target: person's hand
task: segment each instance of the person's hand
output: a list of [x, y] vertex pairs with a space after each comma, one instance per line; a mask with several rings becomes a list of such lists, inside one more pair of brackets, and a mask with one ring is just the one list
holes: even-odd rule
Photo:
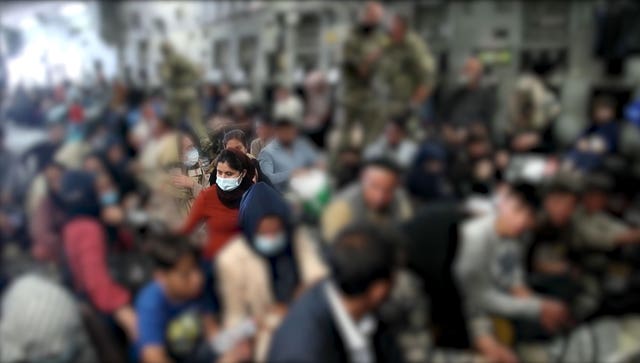
[[287, 305], [280, 303], [273, 305], [273, 311], [276, 315], [280, 317], [284, 317], [286, 314], [288, 310], [288, 309]]
[[327, 160], [321, 159], [314, 164], [314, 168], [322, 170], [326, 170], [327, 166], [326, 161]]
[[620, 233], [617, 237], [616, 235], [615, 242], [619, 245], [628, 245], [640, 243], [640, 229], [629, 229], [624, 232]]
[[526, 133], [515, 137], [512, 145], [515, 150], [521, 152], [530, 150], [536, 146], [540, 141], [539, 137], [536, 133], [530, 132], [532, 133]]
[[512, 295], [516, 296], [518, 298], [527, 298], [531, 297], [533, 293], [532, 292], [528, 287], [521, 285], [517, 286], [512, 289]]
[[366, 56], [365, 61], [369, 64], [375, 63], [381, 56], [382, 54], [382, 48], [376, 48], [375, 50], [371, 52]]
[[10, 222], [8, 217], [6, 214], [6, 213], [0, 211], [0, 231], [8, 231], [10, 228]]
[[194, 179], [182, 174], [178, 174], [180, 175], [172, 175], [171, 178], [172, 184], [177, 187], [184, 188], [192, 188], [195, 184], [195, 183]]
[[365, 57], [364, 61], [358, 66], [359, 70], [360, 76], [364, 77], [368, 76], [371, 70], [372, 65], [376, 62], [378, 61], [382, 54], [382, 49], [375, 49], [377, 50], [373, 51], [366, 56]]
[[587, 139], [583, 138], [581, 138], [577, 143], [577, 147], [578, 151], [584, 152], [588, 152], [590, 148], [589, 142]]
[[137, 318], [135, 313], [131, 306], [126, 305], [115, 311], [114, 316], [115, 319], [118, 324], [123, 330], [131, 343], [137, 341], [138, 334], [137, 327]]
[[252, 360], [252, 348], [251, 344], [249, 340], [244, 340], [235, 345], [232, 349], [227, 352], [214, 363], [238, 363], [250, 361]]
[[124, 214], [123, 209], [116, 205], [115, 205], [105, 207], [102, 211], [102, 219], [106, 224], [111, 225], [117, 225], [121, 223], [124, 219]]
[[291, 177], [297, 177], [302, 176], [308, 173], [309, 171], [309, 169], [304, 168], [300, 168], [295, 170], [291, 173]]
[[123, 200], [122, 204], [125, 209], [128, 210], [133, 210], [139, 207], [141, 203], [140, 198], [136, 193], [128, 193]]
[[569, 312], [566, 305], [563, 303], [555, 300], [549, 299], [544, 299], [542, 303], [540, 315], [540, 323], [547, 331], [552, 333], [557, 331], [568, 323], [569, 319]]
[[486, 335], [475, 339], [475, 347], [486, 360], [491, 363], [518, 363], [519, 359], [511, 349], [501, 344], [493, 337], [489, 335]]

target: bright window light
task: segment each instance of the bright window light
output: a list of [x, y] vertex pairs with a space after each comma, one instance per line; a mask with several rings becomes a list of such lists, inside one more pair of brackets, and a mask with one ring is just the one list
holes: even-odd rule
[[76, 16], [82, 14], [86, 11], [86, 5], [82, 3], [71, 3], [63, 6], [60, 11], [61, 15], [65, 16], [66, 17], [71, 17]]
[[37, 25], [36, 19], [30, 16], [25, 18], [20, 22], [20, 27], [25, 30], [29, 30], [35, 28]]

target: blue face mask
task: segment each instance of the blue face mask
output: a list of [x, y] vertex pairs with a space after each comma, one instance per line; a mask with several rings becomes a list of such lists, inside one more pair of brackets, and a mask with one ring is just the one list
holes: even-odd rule
[[272, 256], [276, 255], [282, 251], [285, 247], [286, 243], [285, 233], [281, 232], [275, 235], [261, 235], [259, 234], [255, 236], [255, 248], [261, 253], [267, 256]]
[[236, 189], [240, 186], [242, 179], [242, 177], [234, 178], [223, 178], [217, 177], [216, 179], [216, 183], [221, 190], [226, 191], [231, 191]]
[[119, 197], [119, 195], [117, 191], [112, 190], [101, 194], [100, 199], [101, 205], [106, 206], [114, 205], [118, 203]]

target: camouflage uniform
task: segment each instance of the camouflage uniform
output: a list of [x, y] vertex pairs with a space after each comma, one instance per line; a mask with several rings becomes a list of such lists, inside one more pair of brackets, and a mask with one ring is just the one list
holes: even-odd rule
[[174, 123], [178, 124], [186, 118], [199, 138], [203, 149], [209, 149], [211, 145], [201, 111], [196, 88], [197, 83], [199, 79], [199, 71], [187, 59], [177, 54], [173, 51], [169, 51], [161, 67], [160, 73], [167, 91], [168, 96], [168, 100], [167, 114]]
[[[404, 112], [409, 109], [411, 100], [416, 90], [423, 85], [430, 86], [434, 83], [435, 73], [434, 60], [424, 41], [415, 32], [407, 31], [405, 38], [402, 42], [397, 43], [391, 42], [385, 50], [382, 66], [383, 79], [386, 86], [385, 93], [386, 106], [385, 115], [386, 119]], [[409, 127], [416, 128], [416, 120], [411, 120]]]
[[365, 32], [359, 27], [355, 27], [344, 44], [343, 52], [344, 60], [342, 72], [344, 83], [344, 126], [340, 136], [339, 147], [350, 146], [350, 132], [357, 123], [362, 124], [364, 131], [364, 142], [367, 143], [377, 136], [375, 130], [381, 130], [379, 124], [384, 120], [380, 117], [379, 96], [375, 89], [375, 79], [378, 72], [379, 61], [372, 64], [366, 75], [360, 74], [359, 68], [370, 54], [382, 51], [388, 43], [389, 39], [385, 32], [380, 29], [374, 29], [369, 32]]

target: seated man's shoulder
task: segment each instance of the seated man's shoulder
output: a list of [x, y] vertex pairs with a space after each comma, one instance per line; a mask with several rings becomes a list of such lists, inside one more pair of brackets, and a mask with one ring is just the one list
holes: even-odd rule
[[281, 362], [298, 361], [314, 361], [320, 358], [314, 354], [321, 354], [329, 342], [329, 338], [332, 318], [329, 308], [323, 295], [323, 283], [318, 283], [303, 294], [298, 301], [294, 303], [284, 320], [274, 335], [269, 360]]
[[272, 142], [269, 142], [268, 144], [264, 146], [258, 155], [258, 159], [260, 160], [264, 158], [265, 157], [271, 157], [273, 152], [274, 152], [276, 143]]
[[322, 327], [331, 321], [331, 312], [326, 298], [324, 294], [324, 289], [325, 283], [321, 281], [312, 286], [306, 291], [302, 295], [291, 307], [281, 326], [278, 330], [287, 335], [291, 334], [299, 337], [311, 335], [321, 334], [323, 330]]

